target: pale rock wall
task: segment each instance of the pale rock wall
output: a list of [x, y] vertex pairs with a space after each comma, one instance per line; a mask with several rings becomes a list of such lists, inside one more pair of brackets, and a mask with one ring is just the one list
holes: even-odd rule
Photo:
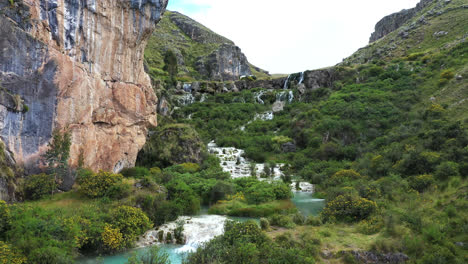
[[115, 171], [134, 165], [138, 152], [145, 143], [148, 125], [156, 125], [156, 112], [157, 100], [148, 77], [143, 69], [143, 56], [146, 43], [154, 28], [166, 8], [167, 0], [101, 0], [29, 0], [18, 4], [30, 14], [28, 20], [19, 21], [0, 14], [0, 35], [8, 38], [0, 38], [0, 77], [1, 85], [12, 93], [20, 95], [30, 110], [25, 113], [0, 110], [0, 135], [19, 163], [23, 162], [28, 167], [37, 167], [37, 157], [45, 150], [53, 129], [69, 130], [72, 135], [71, 157], [70, 161], [72, 166], [77, 165], [81, 153], [86, 166], [95, 170], [101, 169]]

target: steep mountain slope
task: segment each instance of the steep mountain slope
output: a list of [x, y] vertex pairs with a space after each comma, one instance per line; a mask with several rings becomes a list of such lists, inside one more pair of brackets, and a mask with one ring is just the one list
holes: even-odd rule
[[168, 61], [164, 59], [166, 58], [169, 52], [175, 55], [178, 67], [177, 77], [181, 81], [205, 80], [220, 81], [233, 81], [238, 80], [240, 76], [253, 74], [259, 77], [264, 77], [268, 74], [249, 64], [247, 58], [235, 44], [231, 40], [219, 35], [197, 22], [184, 15], [177, 12], [167, 12], [162, 20], [156, 27], [156, 29], [149, 41], [148, 46], [145, 52], [145, 59], [149, 69], [149, 74], [156, 79], [164, 79], [168, 77], [168, 73], [163, 70]]
[[[431, 101], [441, 104], [446, 105], [453, 118], [460, 120], [468, 118], [468, 104], [467, 100], [468, 90], [467, 80], [468, 76], [468, 66], [466, 62], [466, 47], [468, 39], [468, 2], [463, 0], [444, 1], [426, 0], [420, 3], [417, 8], [410, 11], [403, 11], [385, 18], [377, 24], [376, 31], [372, 36], [383, 36], [378, 40], [374, 37], [370, 39], [374, 42], [358, 51], [344, 61], [341, 65], [363, 64], [381, 60], [386, 62], [399, 61], [412, 66], [413, 71], [417, 72], [423, 69], [432, 68], [434, 74], [426, 74], [417, 81], [421, 84], [421, 91], [426, 101]], [[388, 18], [398, 17], [409, 12], [413, 15], [397, 22]], [[454, 76], [445, 82], [440, 75], [445, 69], [449, 74]], [[449, 54], [459, 54], [451, 59], [447, 58]], [[388, 31], [380, 28], [388, 28]]]

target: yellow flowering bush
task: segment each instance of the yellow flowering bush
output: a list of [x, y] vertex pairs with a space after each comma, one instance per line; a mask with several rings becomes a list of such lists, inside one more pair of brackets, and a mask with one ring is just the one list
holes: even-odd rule
[[331, 220], [332, 221], [336, 220], [341, 221], [351, 222], [358, 221], [365, 219], [377, 210], [377, 204], [373, 201], [357, 196], [346, 194], [344, 195], [340, 195], [331, 201], [329, 201], [324, 209], [321, 214], [325, 221]]
[[200, 170], [200, 166], [198, 164], [194, 163], [182, 163], [184, 164], [180, 164], [181, 169], [182, 167], [183, 172], [190, 173], [194, 173], [199, 171]]
[[99, 173], [85, 173], [79, 177], [80, 190], [87, 196], [93, 198], [101, 197], [106, 195], [106, 192], [114, 186], [122, 182], [123, 178], [122, 174], [115, 174], [108, 172], [102, 171], [97, 172]]
[[152, 227], [151, 222], [144, 212], [139, 208], [132, 207], [128, 206], [119, 206], [111, 212], [112, 222], [112, 226], [119, 229], [122, 234], [125, 246], [130, 246], [132, 242], [134, 242], [138, 236], [143, 234], [146, 231]]
[[0, 241], [0, 264], [21, 264], [26, 263], [27, 259], [13, 249], [12, 249], [10, 245], [6, 244], [2, 241]]
[[103, 243], [108, 250], [113, 251], [117, 250], [123, 247], [124, 246], [123, 241], [124, 243], [124, 239], [121, 232], [119, 228], [113, 228], [111, 225], [107, 224], [104, 226], [104, 230], [101, 234], [102, 239]]

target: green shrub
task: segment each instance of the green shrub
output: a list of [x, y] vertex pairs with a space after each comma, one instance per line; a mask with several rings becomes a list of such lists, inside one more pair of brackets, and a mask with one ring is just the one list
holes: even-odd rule
[[2, 241], [0, 241], [0, 263], [5, 264], [21, 264], [26, 263], [27, 259], [11, 246]]
[[124, 177], [129, 178], [135, 178], [139, 179], [144, 177], [150, 175], [150, 171], [147, 168], [143, 167], [134, 167], [132, 168], [126, 168], [121, 171], [121, 173]]
[[149, 229], [150, 229], [152, 225], [148, 217], [144, 213], [141, 209], [128, 206], [120, 206], [115, 209], [111, 211], [110, 215], [112, 220], [111, 221], [112, 226], [119, 229], [122, 234], [124, 241], [125, 246], [131, 246], [132, 243], [141, 235]]
[[283, 215], [278, 214], [271, 216], [268, 219], [271, 225], [276, 226], [288, 228], [288, 229], [293, 228], [296, 226], [291, 216], [287, 215]]
[[121, 174], [115, 174], [103, 171], [97, 173], [93, 173], [89, 171], [85, 171], [81, 173], [78, 179], [78, 183], [80, 184], [80, 191], [87, 196], [91, 198], [103, 197], [108, 195], [107, 191], [111, 190], [113, 194], [114, 192], [113, 187], [117, 185], [122, 183], [123, 177]]
[[332, 220], [344, 221], [349, 222], [359, 221], [365, 219], [373, 213], [377, 208], [377, 204], [374, 202], [367, 199], [351, 195], [340, 195], [327, 203], [321, 214], [325, 221]]
[[128, 260], [127, 264], [169, 264], [170, 262], [168, 253], [160, 249], [159, 246], [155, 245], [145, 250], [146, 251], [142, 254], [138, 254], [137, 252], [132, 253], [131, 257]]
[[36, 200], [40, 199], [44, 196], [53, 194], [56, 190], [57, 186], [54, 175], [49, 175], [42, 173], [43, 174], [29, 176], [25, 179], [24, 186], [25, 198], [32, 200]]
[[455, 75], [453, 71], [449, 69], [443, 71], [442, 72], [440, 76], [441, 79], [449, 80], [453, 79]]
[[270, 229], [270, 223], [268, 219], [266, 218], [260, 218], [260, 226], [262, 230], [267, 231]]
[[10, 210], [8, 204], [6, 204], [6, 202], [2, 200], [0, 200], [0, 238], [2, 238], [5, 233], [9, 228], [11, 223], [11, 219]]
[[200, 170], [200, 166], [198, 164], [194, 163], [185, 163], [178, 165], [180, 166], [182, 170], [181, 173], [195, 173], [199, 171]]
[[452, 177], [456, 177], [460, 175], [458, 163], [448, 161], [442, 163], [438, 166], [436, 168], [435, 177], [440, 180], [447, 180], [447, 179]]
[[305, 223], [307, 225], [316, 226], [320, 226], [322, 225], [322, 221], [319, 216], [314, 216], [310, 215], [312, 216], [308, 216]]
[[378, 233], [384, 226], [384, 222], [381, 217], [375, 216], [371, 217], [368, 218], [370, 219], [361, 220], [363, 221], [359, 222], [358, 227], [359, 232], [363, 234], [370, 235]]
[[432, 185], [433, 183], [434, 185], [434, 178], [432, 175], [428, 174], [423, 174], [425, 175], [413, 176], [408, 179], [410, 187], [418, 191], [418, 192], [422, 192]]
[[245, 197], [249, 203], [254, 204], [259, 204], [269, 202], [275, 200], [276, 196], [274, 190], [271, 185], [265, 182], [257, 182], [257, 183], [253, 185], [245, 190]]
[[331, 177], [330, 182], [331, 185], [337, 185], [354, 180], [362, 178], [362, 176], [357, 172], [353, 170], [341, 170], [337, 172]]

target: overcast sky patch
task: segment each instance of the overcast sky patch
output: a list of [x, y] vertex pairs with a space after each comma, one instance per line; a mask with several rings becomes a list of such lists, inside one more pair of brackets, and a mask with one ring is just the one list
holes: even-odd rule
[[242, 50], [252, 64], [274, 73], [289, 73], [321, 68], [337, 64], [360, 48], [366, 46], [376, 23], [385, 16], [395, 12], [415, 6], [420, 0], [282, 0], [169, 0], [168, 9], [180, 12], [191, 17], [216, 32], [234, 41]]

